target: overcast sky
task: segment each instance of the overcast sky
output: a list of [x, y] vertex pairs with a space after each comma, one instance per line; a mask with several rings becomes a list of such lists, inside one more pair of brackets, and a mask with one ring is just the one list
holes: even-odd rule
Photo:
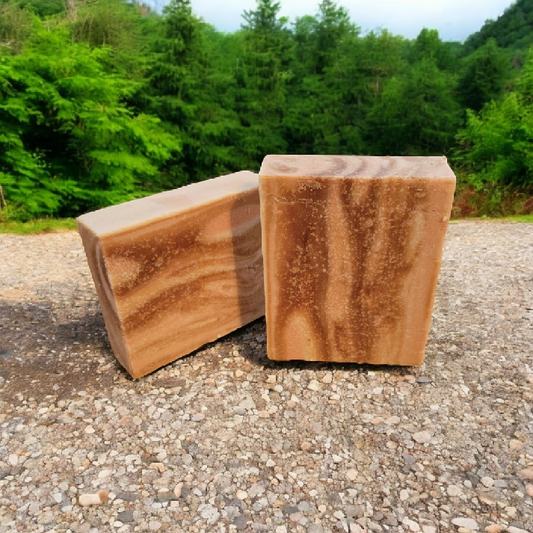
[[[442, 40], [464, 40], [472, 33], [477, 32], [488, 18], [495, 19], [509, 6], [514, 2], [510, 0], [341, 0], [336, 3], [348, 9], [352, 20], [365, 32], [377, 29], [385, 29], [410, 39], [415, 38], [423, 27], [438, 30]], [[240, 28], [243, 10], [255, 9], [256, 0], [191, 0], [194, 13], [213, 25], [220, 31], [232, 32]], [[298, 16], [315, 14], [320, 0], [279, 0], [282, 6], [281, 15], [289, 17], [292, 22]], [[164, 4], [166, 0], [152, 0], [160, 5]]]

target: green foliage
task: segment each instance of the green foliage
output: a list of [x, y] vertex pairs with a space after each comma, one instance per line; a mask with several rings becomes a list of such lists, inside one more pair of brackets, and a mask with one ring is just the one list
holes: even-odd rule
[[0, 179], [8, 202], [23, 206], [23, 212], [15, 213], [17, 217], [32, 216], [69, 215], [130, 199], [143, 194], [140, 190], [149, 183], [175, 147], [175, 140], [161, 129], [158, 119], [144, 114], [135, 115], [121, 103], [134, 88], [131, 83], [106, 72], [102, 65], [109, 52], [105, 49], [90, 50], [86, 44], [72, 44], [65, 33], [40, 31], [36, 34], [22, 54], [0, 59], [0, 121], [3, 125], [0, 141], [4, 148], [0, 153]]
[[506, 9], [502, 16], [495, 20], [487, 20], [483, 27], [477, 32], [471, 35], [465, 42], [464, 51], [465, 55], [470, 54], [485, 44], [491, 39], [494, 39], [497, 45], [502, 48], [506, 48], [513, 51], [515, 56], [520, 56], [520, 50], [527, 50], [533, 43], [533, 33], [530, 31], [533, 24], [533, 0], [517, 0]]
[[76, 41], [85, 42], [91, 47], [104, 46], [109, 46], [116, 50], [127, 48], [136, 48], [133, 44], [138, 35], [139, 31], [137, 20], [134, 15], [133, 6], [126, 3], [121, 0], [97, 0], [90, 3], [82, 4], [76, 13], [75, 18], [71, 25], [71, 33]]
[[441, 70], [449, 70], [453, 71], [455, 63], [451, 48], [447, 44], [442, 42], [437, 30], [424, 28], [419, 34], [413, 44], [410, 55], [410, 59], [413, 64], [424, 60], [433, 62]]
[[533, 190], [533, 51], [531, 51], [523, 71], [517, 82], [517, 90], [508, 94], [501, 102], [492, 101], [483, 108], [479, 114], [469, 111], [466, 126], [458, 135], [460, 150], [457, 158], [469, 171], [469, 182], [478, 190], [488, 186], [514, 187], [526, 190]]
[[275, 32], [283, 29], [287, 21], [288, 20], [278, 18], [278, 14], [281, 8], [281, 3], [270, 0], [257, 0], [257, 6], [255, 10], [244, 11], [242, 16], [245, 21], [243, 28], [248, 30], [266, 32]]
[[465, 107], [477, 111], [481, 110], [484, 104], [493, 100], [498, 100], [502, 95], [509, 77], [510, 68], [511, 64], [507, 55], [499, 48], [494, 39], [489, 39], [486, 43], [465, 59], [465, 66], [458, 85], [458, 89], [462, 103]]
[[370, 139], [377, 153], [392, 155], [398, 154], [417, 155], [444, 154], [449, 150], [459, 123], [459, 109], [453, 95], [454, 80], [449, 74], [439, 70], [436, 64], [430, 58], [421, 60], [403, 74], [391, 78], [385, 86], [369, 113]]
[[19, 7], [27, 9], [31, 11], [41, 18], [51, 17], [52, 16], [64, 12], [66, 4], [64, 0], [19, 0], [16, 2]]
[[533, 117], [531, 108], [523, 105], [520, 95], [516, 93], [510, 93], [501, 103], [491, 102], [478, 115], [469, 110], [465, 129], [457, 136], [461, 147], [461, 160], [474, 173], [470, 183], [479, 189], [486, 184], [524, 186], [533, 184]]
[[279, 17], [280, 4], [267, 0], [258, 0], [256, 10], [244, 12], [245, 23], [237, 36], [241, 45], [236, 67], [234, 71], [235, 89], [235, 109], [239, 123], [235, 138], [236, 146], [241, 153], [241, 168], [258, 169], [260, 162], [266, 153], [282, 153], [287, 151], [287, 144], [283, 136], [282, 124], [287, 94], [287, 84], [291, 75], [289, 70], [290, 54], [290, 34], [286, 27], [286, 19]]
[[345, 9], [333, 0], [321, 0], [314, 15], [302, 16], [292, 24], [280, 15], [281, 3], [274, 0], [256, 0], [256, 8], [244, 11], [241, 30], [224, 35], [195, 16], [190, 0], [171, 0], [160, 15], [140, 2], [124, 0], [3, 0], [0, 4], [0, 181], [8, 204], [0, 216], [13, 219], [70, 215], [241, 169], [257, 170], [266, 153], [410, 154], [415, 155], [452, 153], [464, 194], [476, 193], [477, 213], [506, 212], [514, 208], [532, 188], [532, 149], [533, 64], [523, 45], [532, 37], [524, 29], [532, 21], [533, 0], [519, 0], [497, 21], [487, 25], [465, 45], [442, 42], [436, 30], [424, 29], [412, 42], [383, 30], [362, 36]]
[[[0, 58], [0, 122], [2, 126], [0, 133], [0, 182], [5, 188], [5, 194], [9, 202], [14, 202], [15, 206], [10, 206], [11, 215], [20, 218], [29, 218], [37, 214], [50, 214], [59, 208], [60, 199], [55, 182], [46, 170], [41, 154], [36, 150], [30, 150], [25, 146], [24, 135], [35, 118], [35, 112], [26, 103], [20, 91], [25, 89], [24, 73], [18, 70], [16, 62], [10, 58]], [[16, 208], [17, 203], [20, 207]]]
[[289, 150], [298, 153], [354, 153], [362, 150], [362, 145], [358, 99], [354, 99], [354, 93], [358, 91], [359, 85], [358, 73], [354, 72], [354, 52], [357, 46], [359, 29], [350, 22], [347, 11], [330, 0], [324, 0], [319, 4], [317, 15], [313, 17], [304, 17], [298, 20], [294, 27], [295, 42], [293, 53], [296, 60], [293, 64], [292, 76], [288, 79], [285, 110], [283, 121], [285, 128], [284, 138], [289, 142]]
[[31, 11], [22, 7], [16, 5], [15, 3], [5, 2], [0, 5], [0, 56], [6, 53], [10, 53], [14, 54], [19, 53], [25, 43], [30, 36], [33, 30], [35, 21]]
[[224, 173], [232, 169], [231, 135], [237, 121], [232, 110], [233, 102], [228, 100], [226, 83], [229, 76], [217, 73], [213, 66], [213, 51], [209, 49], [207, 38], [210, 34], [210, 28], [193, 14], [189, 0], [173, 0], [165, 7], [162, 36], [155, 44], [155, 53], [147, 73], [145, 93], [148, 109], [166, 123], [167, 128], [181, 144], [182, 148], [164, 167], [164, 182], [165, 187], [175, 187]]

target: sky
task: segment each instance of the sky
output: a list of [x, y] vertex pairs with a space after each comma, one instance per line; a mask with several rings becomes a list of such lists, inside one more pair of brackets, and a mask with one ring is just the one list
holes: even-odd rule
[[[340, 0], [336, 3], [349, 11], [352, 22], [359, 26], [364, 33], [379, 29], [388, 29], [392, 34], [402, 35], [409, 39], [414, 39], [424, 27], [430, 29], [437, 29], [443, 41], [463, 41], [471, 34], [479, 30], [487, 19], [496, 19], [514, 2], [510, 0]], [[243, 10], [255, 9], [256, 0], [191, 0], [194, 13], [213, 25], [220, 31], [231, 32], [241, 28]], [[316, 13], [319, 0], [278, 0], [282, 7], [280, 15], [289, 17], [291, 22], [301, 15], [312, 15]], [[156, 0], [161, 6], [166, 0]]]

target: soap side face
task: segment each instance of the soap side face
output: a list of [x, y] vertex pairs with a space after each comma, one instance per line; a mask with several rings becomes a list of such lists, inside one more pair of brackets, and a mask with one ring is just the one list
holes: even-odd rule
[[[438, 178], [370, 177], [358, 178], [322, 175], [319, 168], [299, 175], [294, 163], [285, 177], [280, 170], [274, 176], [260, 175], [264, 252], [268, 357], [277, 360], [300, 359], [304, 360], [403, 365], [420, 365], [423, 361], [445, 234], [455, 187], [455, 177]], [[298, 156], [291, 156], [291, 163], [298, 162]]]
[[124, 341], [124, 334], [116, 306], [115, 295], [107, 275], [107, 270], [105, 260], [100, 241], [97, 235], [89, 228], [78, 220], [78, 230], [82, 240], [90, 270], [92, 275], [111, 346], [116, 357], [122, 366], [132, 375], [132, 371], [128, 351]]
[[94, 235], [79, 221], [80, 229], [95, 282], [113, 350], [117, 358], [133, 377], [140, 377], [219, 338], [264, 315], [264, 301], [259, 199], [257, 187], [242, 192], [226, 193], [220, 198], [175, 212], [162, 218], [153, 212], [153, 220], [101, 235]]

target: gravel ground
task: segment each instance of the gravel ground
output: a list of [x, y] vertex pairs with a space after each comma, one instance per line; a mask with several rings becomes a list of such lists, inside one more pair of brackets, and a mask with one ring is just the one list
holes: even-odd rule
[[32, 236], [0, 235], [0, 532], [271, 532], [276, 533], [506, 531], [513, 533], [533, 532], [533, 225], [479, 222], [464, 222], [450, 225], [425, 363], [421, 368], [271, 362], [266, 359], [264, 320], [258, 321], [138, 381], [132, 380], [116, 363], [109, 346], [92, 281], [77, 233]]

